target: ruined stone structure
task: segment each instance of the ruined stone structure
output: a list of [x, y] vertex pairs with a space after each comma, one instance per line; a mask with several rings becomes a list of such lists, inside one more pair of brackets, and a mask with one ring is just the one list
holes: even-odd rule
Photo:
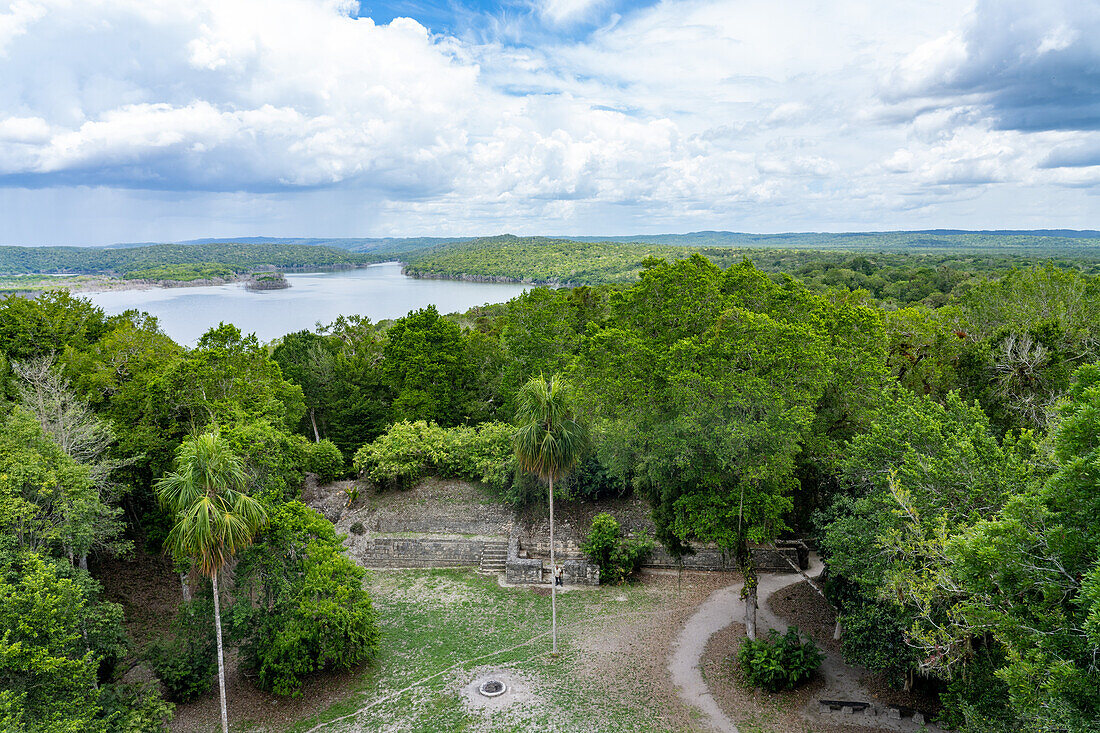
[[[485, 573], [504, 574], [506, 582], [514, 584], [550, 583], [548, 517], [536, 510], [514, 511], [480, 488], [467, 482], [429, 478], [407, 491], [377, 494], [368, 486], [359, 486], [359, 499], [347, 507], [355, 482], [339, 482], [324, 486], [307, 479], [302, 499], [334, 522], [338, 532], [347, 535], [350, 555], [363, 566], [380, 568], [477, 567]], [[628, 499], [589, 505], [562, 503], [555, 531], [555, 549], [565, 585], [599, 585], [599, 571], [579, 549], [593, 517], [602, 510], [612, 512], [626, 533], [654, 532], [646, 507], [640, 500]], [[682, 564], [658, 546], [643, 567], [697, 570], [734, 570], [732, 558], [716, 547], [698, 546], [694, 555], [682, 557]], [[795, 566], [805, 568], [805, 549], [795, 545], [752, 549], [756, 569], [768, 572], [793, 572]]]

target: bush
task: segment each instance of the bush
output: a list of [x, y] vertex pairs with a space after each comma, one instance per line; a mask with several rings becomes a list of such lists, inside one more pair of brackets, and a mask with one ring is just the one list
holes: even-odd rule
[[512, 444], [513, 427], [501, 423], [487, 423], [474, 427], [443, 428], [435, 424], [422, 421], [396, 423], [378, 439], [361, 447], [354, 457], [355, 470], [381, 487], [408, 487], [430, 470], [442, 476], [478, 480], [504, 494], [510, 488], [515, 470], [515, 462]]
[[326, 439], [310, 444], [306, 451], [306, 465], [307, 471], [317, 474], [321, 481], [326, 482], [332, 481], [343, 475], [345, 471], [344, 457], [338, 447], [331, 440]]
[[606, 498], [621, 497], [628, 493], [630, 489], [629, 484], [618, 479], [598, 458], [595, 454], [590, 454], [578, 463], [571, 473], [567, 477], [565, 483], [569, 497], [581, 501], [595, 501]]
[[242, 557], [236, 568], [236, 601], [232, 610], [231, 635], [241, 642], [242, 658], [247, 668], [255, 672], [259, 686], [280, 695], [298, 695], [304, 677], [319, 670], [346, 670], [367, 660], [377, 648], [379, 636], [377, 615], [361, 582], [366, 572], [346, 557], [341, 536], [336, 534], [332, 524], [302, 503], [294, 501], [268, 508], [269, 525]]
[[99, 701], [101, 709], [100, 717], [107, 721], [106, 733], [158, 733], [169, 730], [169, 724], [173, 716], [174, 705], [162, 699], [159, 692], [153, 684], [137, 685], [118, 683], [101, 687]]
[[213, 601], [211, 597], [192, 600], [182, 605], [173, 624], [174, 637], [167, 641], [155, 641], [146, 649], [145, 656], [154, 672], [164, 685], [170, 700], [183, 703], [209, 691], [217, 670], [215, 633], [213, 617]]
[[594, 517], [588, 537], [581, 546], [582, 551], [596, 564], [600, 567], [600, 583], [623, 583], [640, 568], [641, 564], [654, 547], [654, 541], [646, 536], [633, 539], [621, 537], [621, 526], [609, 513], [603, 512]]
[[900, 687], [917, 668], [919, 657], [917, 650], [906, 643], [905, 633], [908, 628], [900, 609], [881, 601], [867, 600], [865, 605], [853, 607], [850, 613], [841, 614], [838, 619], [844, 631], [842, 645], [845, 660], [883, 674], [894, 687]]
[[783, 636], [773, 629], [769, 631], [767, 638], [745, 641], [737, 655], [737, 662], [746, 680], [752, 685], [773, 692], [791, 689], [810, 678], [818, 668], [823, 658], [822, 654], [811, 640], [802, 641], [797, 628], [792, 626]]

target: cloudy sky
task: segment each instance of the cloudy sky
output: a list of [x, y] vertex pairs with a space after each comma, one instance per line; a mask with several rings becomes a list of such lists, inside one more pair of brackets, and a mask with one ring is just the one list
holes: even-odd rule
[[75, 244], [253, 235], [334, 236], [651, 233], [719, 229], [755, 232], [927, 228], [1100, 228], [1100, 2], [1093, 0], [669, 0], [634, 2], [623, 0], [362, 0], [0, 0], [0, 244]]

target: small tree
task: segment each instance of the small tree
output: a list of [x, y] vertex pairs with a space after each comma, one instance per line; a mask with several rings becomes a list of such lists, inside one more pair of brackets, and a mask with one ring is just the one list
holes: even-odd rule
[[600, 567], [600, 582], [623, 583], [639, 569], [646, 556], [653, 550], [654, 542], [650, 537], [644, 536], [640, 538], [630, 539], [622, 537], [619, 523], [606, 511], [594, 517], [588, 537], [581, 546], [582, 551], [595, 563]]
[[515, 433], [515, 450], [518, 463], [522, 469], [548, 481], [550, 541], [552, 618], [552, 653], [557, 655], [555, 561], [554, 538], [553, 481], [567, 475], [579, 458], [587, 444], [587, 431], [575, 420], [570, 400], [570, 386], [559, 374], [548, 379], [540, 375], [529, 380], [520, 391], [518, 398], [517, 420], [520, 426]]
[[235, 553], [247, 547], [255, 534], [266, 522], [266, 514], [261, 504], [244, 492], [246, 478], [242, 460], [233, 453], [228, 443], [218, 433], [208, 433], [186, 440], [177, 451], [175, 470], [159, 480], [156, 486], [158, 500], [176, 519], [165, 546], [178, 557], [189, 557], [202, 573], [212, 580], [222, 729], [228, 733], [222, 635], [218, 583], [218, 574]]

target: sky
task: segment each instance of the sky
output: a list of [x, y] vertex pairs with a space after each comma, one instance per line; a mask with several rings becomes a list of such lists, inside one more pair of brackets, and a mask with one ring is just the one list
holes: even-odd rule
[[923, 229], [1100, 228], [1100, 1], [1088, 0], [527, 0], [464, 2], [455, 0], [0, 0], [0, 244], [86, 244], [260, 235], [342, 237], [497, 234], [596, 235], [683, 232], [710, 229], [756, 232]]

